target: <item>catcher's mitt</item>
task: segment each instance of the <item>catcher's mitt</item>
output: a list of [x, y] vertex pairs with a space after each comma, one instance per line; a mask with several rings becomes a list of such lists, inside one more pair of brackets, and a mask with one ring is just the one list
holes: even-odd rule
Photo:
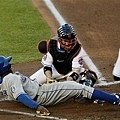
[[96, 82], [98, 79], [97, 75], [94, 71], [88, 69], [84, 70], [84, 71], [80, 73], [81, 79], [80, 78], [79, 83], [84, 84], [88, 86], [89, 86], [93, 87]]
[[45, 83], [50, 84], [48, 83], [53, 83], [57, 82], [57, 80], [53, 78], [47, 77], [46, 81], [48, 81]]

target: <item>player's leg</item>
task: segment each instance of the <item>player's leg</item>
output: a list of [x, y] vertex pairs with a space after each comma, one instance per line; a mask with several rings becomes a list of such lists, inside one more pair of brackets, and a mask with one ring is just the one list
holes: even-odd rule
[[92, 95], [91, 99], [96, 100], [105, 101], [109, 102], [113, 104], [117, 104], [115, 103], [120, 102], [120, 97], [117, 95], [108, 93], [108, 92], [103, 91], [95, 89]]
[[119, 47], [119, 52], [117, 60], [113, 69], [113, 74], [114, 80], [118, 81], [119, 79], [120, 81], [120, 49]]
[[30, 79], [37, 81], [39, 84], [42, 84], [46, 82], [46, 77], [44, 73], [43, 68], [42, 68], [30, 76]]
[[110, 94], [106, 92], [92, 88], [93, 87], [90, 87], [77, 83], [73, 81], [64, 81], [66, 82], [61, 82], [49, 84], [45, 84], [41, 86], [39, 96], [38, 102], [42, 105], [51, 105], [66, 101], [67, 100], [70, 98], [74, 97], [78, 97], [82, 95], [83, 97], [88, 98], [94, 100], [98, 99], [99, 100], [103, 100], [109, 102], [113, 104], [118, 102], [119, 100], [119, 96], [112, 94]]
[[38, 100], [37, 102], [41, 103], [40, 104], [45, 106], [46, 105], [51, 105], [66, 101], [67, 100], [70, 98], [77, 96], [80, 96], [82, 92], [82, 84], [77, 83], [74, 81], [63, 81], [65, 82], [60, 82], [48, 84], [45, 84], [40, 87], [40, 90]]

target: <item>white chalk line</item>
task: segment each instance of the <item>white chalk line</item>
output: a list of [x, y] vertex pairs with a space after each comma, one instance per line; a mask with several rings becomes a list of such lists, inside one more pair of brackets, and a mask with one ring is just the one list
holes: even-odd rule
[[5, 112], [9, 113], [16, 114], [24, 115], [33, 117], [42, 118], [56, 120], [68, 120], [66, 118], [62, 118], [50, 116], [44, 116], [31, 113], [25, 112], [15, 111], [4, 109], [0, 109], [0, 112]]
[[[111, 82], [107, 82], [105, 78], [99, 70], [95, 65], [88, 55], [84, 49], [83, 50], [82, 55], [84, 56], [84, 60], [86, 64], [89, 68], [90, 69], [91, 69], [96, 72], [97, 76], [98, 74], [99, 83], [97, 85], [101, 86], [106, 85], [106, 86], [109, 85], [116, 84], [120, 83], [115, 81]], [[54, 16], [60, 25], [67, 23], [64, 18], [63, 18], [55, 7], [51, 0], [43, 0]]]
[[[24, 112], [18, 111], [14, 111], [6, 109], [1, 109], [0, 107], [0, 112], [5, 112], [9, 113], [16, 114], [24, 115], [34, 117], [42, 118], [56, 120], [68, 120], [66, 118], [62, 118], [51, 116], [45, 116], [32, 113]], [[9, 101], [6, 97], [4, 97], [0, 99], [0, 102], [4, 102]]]
[[108, 86], [118, 84], [120, 84], [120, 81], [116, 81], [110, 82], [102, 81], [97, 84], [94, 85], [97, 86]]

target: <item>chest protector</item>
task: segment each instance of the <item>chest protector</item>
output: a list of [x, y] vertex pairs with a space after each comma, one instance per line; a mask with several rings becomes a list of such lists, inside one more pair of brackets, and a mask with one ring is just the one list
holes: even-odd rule
[[57, 41], [57, 39], [53, 39], [55, 38], [51, 39], [50, 38], [49, 45], [49, 51], [53, 58], [53, 64], [56, 69], [58, 72], [59, 73], [64, 75], [68, 73], [72, 70], [72, 61], [74, 57], [78, 54], [81, 49], [81, 44], [78, 43], [78, 41], [76, 45], [69, 53], [65, 51], [63, 52], [58, 50]]

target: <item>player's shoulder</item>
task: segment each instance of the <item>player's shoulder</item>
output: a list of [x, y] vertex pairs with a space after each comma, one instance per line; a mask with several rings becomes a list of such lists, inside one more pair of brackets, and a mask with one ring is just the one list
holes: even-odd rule
[[18, 76], [12, 73], [10, 73], [4, 77], [3, 80], [3, 84], [7, 84], [11, 85], [17, 83], [15, 82], [19, 83], [19, 79], [20, 80]]
[[14, 81], [19, 79], [19, 76], [17, 74], [13, 73], [9, 73], [5, 78], [7, 78], [9, 80], [14, 80]]

